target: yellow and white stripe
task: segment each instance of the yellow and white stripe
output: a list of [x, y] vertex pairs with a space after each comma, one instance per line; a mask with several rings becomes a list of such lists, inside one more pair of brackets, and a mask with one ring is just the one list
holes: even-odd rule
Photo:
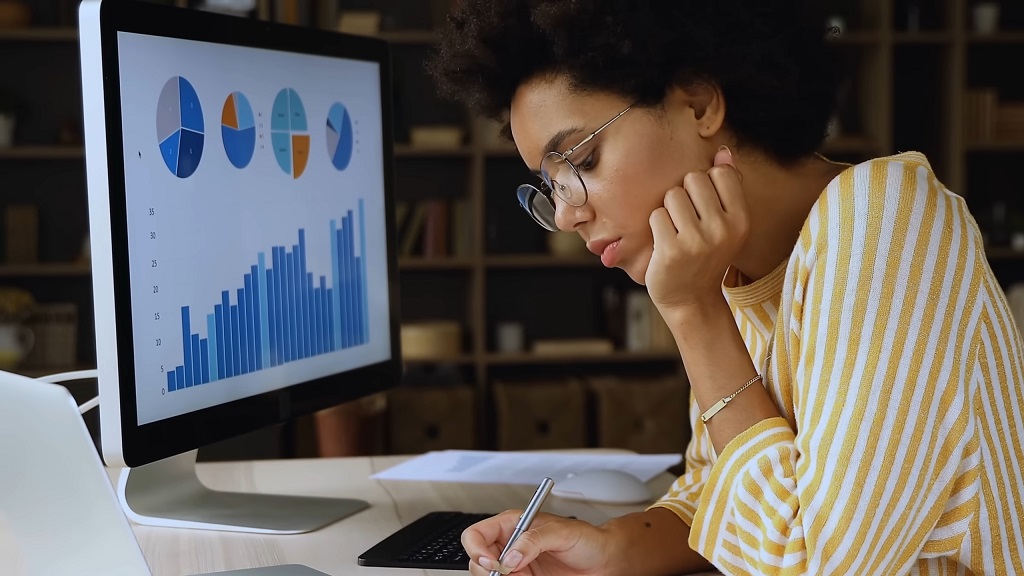
[[764, 382], [783, 416], [763, 421], [733, 440], [716, 456], [692, 396], [690, 414], [694, 435], [686, 454], [687, 472], [656, 505], [672, 510], [691, 526], [689, 544], [727, 574], [1024, 574], [1024, 415], [1024, 346], [1000, 286], [988, 266], [979, 231], [962, 198], [943, 188], [922, 154], [906, 153], [862, 163], [846, 170], [828, 186], [807, 219], [791, 258], [768, 276], [748, 286], [724, 289], [752, 360], [760, 368], [769, 348], [773, 349]]

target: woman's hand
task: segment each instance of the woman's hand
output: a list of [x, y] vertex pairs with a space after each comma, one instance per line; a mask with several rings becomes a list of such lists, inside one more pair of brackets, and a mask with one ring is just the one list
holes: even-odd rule
[[[607, 531], [582, 521], [564, 518], [540, 512], [535, 518], [530, 530], [523, 533], [506, 556], [505, 567], [499, 571], [517, 576], [537, 576], [606, 575], [609, 561], [609, 551], [613, 543]], [[474, 576], [487, 576], [492, 569], [499, 569], [497, 559], [508, 541], [519, 519], [521, 511], [507, 511], [470, 526], [462, 533], [462, 543], [470, 558], [470, 573]]]
[[663, 316], [669, 316], [673, 310], [701, 304], [712, 298], [722, 298], [722, 282], [728, 268], [746, 239], [749, 229], [749, 218], [740, 175], [732, 163], [732, 153], [727, 147], [716, 153], [713, 167], [706, 172], [691, 172], [684, 177], [683, 186], [670, 189], [666, 194], [664, 204], [652, 213], [649, 220], [654, 240], [654, 252], [645, 276], [645, 284], [653, 301]]

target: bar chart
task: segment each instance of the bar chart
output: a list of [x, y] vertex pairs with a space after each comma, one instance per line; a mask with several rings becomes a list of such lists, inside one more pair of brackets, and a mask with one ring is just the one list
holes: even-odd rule
[[190, 306], [180, 306], [183, 355], [180, 365], [167, 372], [167, 391], [171, 392], [202, 385], [365, 344], [370, 341], [363, 200], [359, 199], [356, 212], [349, 210], [339, 219], [332, 219], [324, 225], [329, 231], [329, 246], [319, 247], [330, 252], [330, 270], [317, 276], [307, 268], [306, 238], [305, 229], [298, 229], [296, 243], [289, 246], [274, 246], [255, 255], [255, 261], [233, 289], [221, 291], [219, 302], [195, 317]]

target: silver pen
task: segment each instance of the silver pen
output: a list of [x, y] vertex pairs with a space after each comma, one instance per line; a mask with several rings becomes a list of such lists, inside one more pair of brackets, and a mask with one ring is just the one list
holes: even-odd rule
[[[521, 534], [527, 530], [529, 530], [536, 515], [539, 511], [552, 488], [554, 484], [553, 480], [546, 476], [541, 482], [526, 508], [520, 517], [514, 530], [509, 540], [498, 559], [499, 564], [502, 563], [506, 555]], [[501, 572], [497, 570], [492, 570], [488, 576], [501, 576]]]

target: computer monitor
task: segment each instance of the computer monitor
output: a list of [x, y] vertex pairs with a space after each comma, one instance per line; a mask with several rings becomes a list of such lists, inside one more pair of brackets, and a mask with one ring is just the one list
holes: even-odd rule
[[197, 448], [396, 386], [401, 372], [395, 239], [389, 45], [381, 40], [140, 2], [86, 0], [80, 7], [80, 39], [102, 448], [106, 465], [123, 468], [117, 492], [128, 517], [142, 524], [293, 534], [318, 528], [367, 505], [355, 500], [222, 493], [206, 489], [194, 473]]

